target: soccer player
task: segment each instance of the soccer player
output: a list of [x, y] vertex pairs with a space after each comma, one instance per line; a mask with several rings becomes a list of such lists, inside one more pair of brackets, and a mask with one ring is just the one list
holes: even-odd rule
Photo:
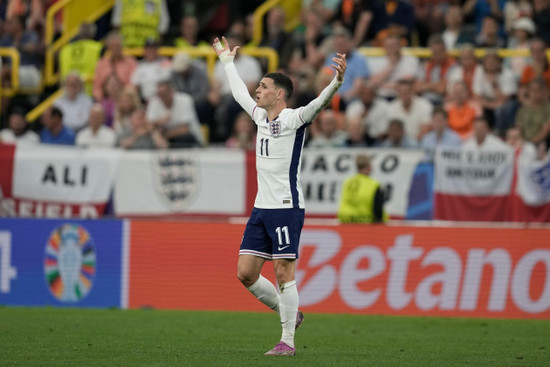
[[[239, 46], [231, 49], [223, 36], [223, 46], [216, 37], [213, 46], [224, 67], [234, 98], [252, 118], [258, 127], [256, 146], [256, 159], [258, 190], [253, 210], [246, 226], [239, 253], [238, 268], [238, 278], [249, 291], [259, 300], [280, 315], [282, 327], [282, 337], [280, 342], [265, 355], [295, 355], [294, 332], [303, 320], [303, 315], [298, 310], [298, 294], [295, 279], [295, 261], [298, 256], [298, 247], [300, 235], [304, 220], [304, 201], [300, 181], [301, 154], [304, 142], [305, 129], [329, 102], [342, 84], [347, 64], [345, 54], [337, 54], [332, 65], [336, 72], [336, 76], [320, 95], [303, 108], [289, 109], [286, 104], [292, 93], [293, 87], [290, 78], [280, 73], [268, 73], [261, 79], [257, 88], [255, 98], [251, 97], [244, 83], [239, 76], [233, 62]], [[279, 290], [279, 295], [274, 285], [260, 274], [262, 267], [266, 260], [273, 260], [274, 271]]]

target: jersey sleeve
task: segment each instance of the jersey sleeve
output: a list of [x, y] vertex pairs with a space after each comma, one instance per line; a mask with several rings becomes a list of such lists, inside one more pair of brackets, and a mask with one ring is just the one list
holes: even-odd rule
[[332, 98], [336, 93], [342, 84], [342, 82], [339, 82], [335, 76], [330, 84], [322, 91], [318, 97], [313, 100], [307, 105], [300, 109], [298, 114], [300, 118], [303, 123], [311, 123], [315, 118], [326, 106], [330, 102]]
[[235, 99], [248, 114], [254, 119], [253, 113], [257, 110], [255, 101], [250, 95], [246, 86], [242, 79], [239, 76], [235, 66], [232, 62], [225, 65], [224, 68], [231, 88], [232, 94]]

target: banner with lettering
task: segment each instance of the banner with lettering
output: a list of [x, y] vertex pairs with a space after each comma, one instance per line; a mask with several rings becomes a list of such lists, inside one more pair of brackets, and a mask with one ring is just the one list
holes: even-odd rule
[[503, 221], [546, 222], [550, 221], [550, 164], [548, 160], [532, 161], [517, 158], [521, 155], [504, 145], [502, 148], [485, 151], [476, 151], [458, 148], [443, 148], [436, 151], [434, 186], [434, 218], [441, 220], [472, 221]]
[[[440, 316], [523, 318], [550, 319], [550, 230], [542, 228], [442, 227], [366, 225], [313, 226], [306, 222], [300, 241], [300, 257], [297, 263], [296, 278], [300, 296], [300, 308], [305, 312]], [[271, 312], [242, 286], [235, 276], [239, 245], [245, 224], [132, 221], [130, 231], [129, 308], [138, 308], [258, 311]], [[266, 263], [261, 273], [274, 282], [273, 267]], [[221, 290], [223, 297], [212, 297], [212, 288]], [[201, 273], [201, 287], [192, 281]]]
[[111, 195], [116, 171], [121, 151], [117, 149], [83, 149], [75, 147], [70, 147], [46, 145], [37, 145], [29, 146], [17, 145], [15, 151], [12, 162], [12, 170], [2, 171], [11, 177], [11, 189], [3, 193], [2, 204], [2, 216], [13, 217], [44, 217], [53, 218], [66, 217], [94, 218], [103, 215], [107, 203]]
[[336, 215], [338, 208], [342, 185], [346, 178], [356, 173], [355, 160], [358, 154], [366, 154], [371, 157], [372, 171], [371, 176], [379, 181], [385, 193], [385, 210], [394, 218], [404, 218], [407, 212], [408, 196], [413, 175], [417, 166], [423, 157], [423, 152], [414, 150], [406, 152], [402, 150], [382, 149], [306, 149], [303, 154], [301, 178], [306, 205], [308, 215]]
[[244, 215], [246, 208], [245, 158], [243, 151], [229, 151], [225, 149], [213, 149], [203, 150], [190, 149], [182, 150], [127, 152], [123, 155], [116, 176], [114, 198], [114, 207], [116, 215], [158, 215], [184, 213], [227, 215]]

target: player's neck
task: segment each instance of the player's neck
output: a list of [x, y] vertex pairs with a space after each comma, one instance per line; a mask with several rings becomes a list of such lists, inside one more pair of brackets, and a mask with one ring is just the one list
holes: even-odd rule
[[268, 120], [271, 121], [275, 120], [280, 114], [282, 110], [283, 110], [287, 107], [286, 103], [282, 102], [278, 103], [271, 107], [267, 108], [266, 109]]

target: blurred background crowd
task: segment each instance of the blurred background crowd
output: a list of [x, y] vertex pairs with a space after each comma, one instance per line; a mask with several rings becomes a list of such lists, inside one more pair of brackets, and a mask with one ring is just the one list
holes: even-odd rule
[[[263, 1], [116, 0], [112, 8], [95, 22], [80, 24], [78, 34], [55, 54], [54, 65], [61, 76], [59, 85], [44, 86], [43, 72], [47, 37], [46, 13], [59, 0], [0, 0], [0, 48], [15, 48], [21, 57], [17, 71], [10, 57], [2, 57], [1, 78], [3, 90], [9, 89], [17, 72], [21, 92], [2, 96], [0, 140], [4, 143], [16, 142], [77, 145], [84, 147], [120, 147], [126, 149], [160, 149], [226, 145], [230, 149], [255, 149], [255, 124], [233, 100], [222, 65], [209, 65], [197, 52], [209, 53], [213, 37], [225, 35], [231, 46], [241, 45], [243, 50], [235, 60], [237, 70], [252, 94], [263, 74], [271, 67], [265, 57], [255, 57], [246, 49], [269, 48], [278, 54], [276, 69], [289, 75], [294, 83], [294, 93], [288, 105], [293, 108], [308, 104], [330, 81], [335, 73], [330, 65], [335, 52], [347, 54], [348, 68], [342, 88], [308, 131], [306, 147], [381, 147], [405, 149], [424, 149], [429, 160], [438, 145], [466, 145], [483, 150], [508, 143], [533, 159], [546, 158], [550, 139], [550, 67], [546, 47], [550, 40], [550, 0], [299, 0], [277, 2], [259, 20], [255, 12]], [[59, 11], [54, 18], [53, 39], [62, 35], [65, 14]], [[29, 121], [29, 113], [38, 105], [44, 106], [35, 121]], [[161, 51], [167, 48], [176, 48], [169, 57]], [[57, 87], [63, 90], [52, 98]], [[255, 37], [259, 25], [261, 29], [260, 37]]]

